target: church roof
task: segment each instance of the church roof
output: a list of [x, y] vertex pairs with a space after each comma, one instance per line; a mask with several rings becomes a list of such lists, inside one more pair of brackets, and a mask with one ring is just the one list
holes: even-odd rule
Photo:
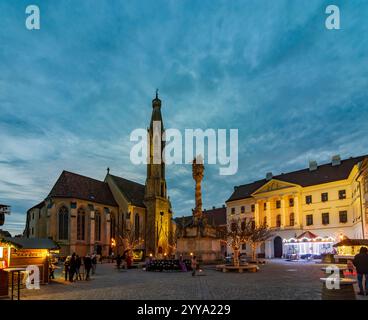
[[[361, 156], [359, 157], [351, 158], [344, 160], [338, 165], [333, 166], [331, 163], [320, 165], [315, 171], [310, 171], [309, 168], [278, 175], [271, 178], [274, 179], [299, 185], [305, 187], [347, 179], [349, 176], [354, 166], [368, 156]], [[248, 184], [238, 186], [234, 188], [234, 191], [230, 197], [226, 202], [247, 198], [251, 197], [252, 193], [268, 182], [265, 178]]]
[[107, 183], [95, 179], [70, 172], [64, 170], [47, 197], [74, 198], [89, 201], [112, 206], [118, 206], [111, 192]]
[[140, 184], [136, 182], [129, 180], [116, 176], [109, 174], [109, 175], [113, 180], [116, 185], [122, 193], [126, 196], [127, 200], [133, 204], [134, 205], [140, 207], [145, 207], [144, 201], [145, 191], [145, 185]]

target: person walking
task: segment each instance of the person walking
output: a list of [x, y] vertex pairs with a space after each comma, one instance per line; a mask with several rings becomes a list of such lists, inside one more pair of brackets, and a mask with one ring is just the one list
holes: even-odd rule
[[70, 267], [70, 257], [68, 256], [65, 258], [64, 265], [65, 281], [69, 280], [68, 279]]
[[69, 281], [72, 282], [73, 282], [74, 275], [76, 271], [76, 255], [77, 254], [73, 253], [71, 258], [70, 261], [69, 277]]
[[193, 256], [191, 263], [192, 272], [192, 276], [195, 276], [196, 275], [197, 265], [197, 260], [196, 256]]
[[[360, 250], [359, 254], [357, 254], [354, 258], [353, 263], [356, 269], [357, 273], [357, 278], [360, 291], [359, 291], [358, 295], [368, 295], [368, 249], [365, 247], [361, 247]], [[365, 279], [365, 288], [363, 288], [363, 276]]]
[[91, 259], [92, 261], [92, 274], [94, 275], [96, 271], [97, 263], [97, 255], [95, 254], [94, 253]]
[[76, 259], [75, 266], [76, 266], [75, 268], [76, 280], [82, 280], [81, 274], [80, 271], [81, 266], [82, 262], [81, 257], [78, 255], [76, 255]]
[[88, 253], [86, 257], [84, 257], [84, 266], [86, 274], [85, 279], [85, 280], [89, 280], [90, 278], [90, 271], [92, 267], [92, 262], [91, 258], [89, 254]]
[[120, 269], [122, 260], [120, 254], [118, 254], [116, 258], [117, 269]]

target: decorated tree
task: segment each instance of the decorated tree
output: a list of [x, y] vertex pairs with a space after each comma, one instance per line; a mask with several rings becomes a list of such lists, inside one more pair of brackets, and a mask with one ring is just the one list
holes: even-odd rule
[[244, 239], [243, 239], [245, 243], [249, 243], [252, 249], [252, 261], [257, 261], [256, 254], [258, 247], [274, 235], [272, 233], [271, 231], [267, 226], [266, 224], [257, 226], [254, 223], [254, 221], [249, 221], [245, 223], [244, 224], [243, 235]]
[[241, 223], [240, 220], [233, 219], [228, 226], [228, 228], [226, 236], [226, 240], [227, 242], [231, 247], [233, 251], [234, 256], [233, 261], [233, 265], [237, 267], [240, 265], [239, 257], [240, 249], [241, 245], [246, 242], [246, 231], [244, 223]]

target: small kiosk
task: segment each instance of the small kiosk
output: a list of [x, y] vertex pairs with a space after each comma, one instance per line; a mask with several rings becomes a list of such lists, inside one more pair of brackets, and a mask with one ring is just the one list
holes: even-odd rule
[[[41, 284], [49, 282], [49, 258], [51, 250], [58, 250], [59, 246], [52, 240], [48, 239], [38, 239], [18, 238], [9, 237], [0, 239], [0, 296], [8, 296], [10, 278], [13, 280], [14, 275], [10, 276], [9, 271], [13, 270], [16, 268], [26, 268], [31, 265], [35, 265], [39, 267], [40, 273], [40, 282]], [[17, 278], [18, 283], [23, 281], [24, 279], [18, 282]]]
[[341, 263], [345, 263], [349, 260], [353, 260], [355, 255], [359, 253], [361, 247], [366, 246], [364, 247], [368, 247], [368, 239], [352, 239], [346, 238], [339, 242], [334, 245], [337, 249], [337, 253], [334, 257], [337, 262]]

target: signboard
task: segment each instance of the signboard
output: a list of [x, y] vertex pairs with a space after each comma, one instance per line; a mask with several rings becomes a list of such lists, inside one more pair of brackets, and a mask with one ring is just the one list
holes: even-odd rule
[[12, 255], [13, 257], [26, 258], [42, 258], [46, 256], [47, 255], [47, 251], [45, 250], [29, 250], [23, 249], [25, 250], [16, 250]]

